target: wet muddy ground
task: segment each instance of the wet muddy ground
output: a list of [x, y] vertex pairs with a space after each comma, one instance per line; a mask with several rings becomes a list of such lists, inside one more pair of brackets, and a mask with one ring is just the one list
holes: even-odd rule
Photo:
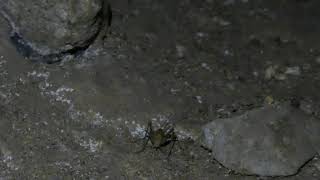
[[[143, 0], [133, 1], [118, 0], [112, 1], [113, 17], [112, 25], [105, 41], [98, 40], [80, 57], [67, 56], [62, 62], [54, 64], [34, 63], [20, 55], [9, 39], [10, 27], [4, 18], [0, 17], [0, 170], [0, 179], [222, 179], [230, 180], [273, 179], [289, 180], [310, 179], [320, 179], [320, 160], [316, 157], [301, 168], [297, 174], [289, 177], [268, 177], [248, 176], [234, 173], [215, 161], [208, 150], [202, 148], [197, 140], [203, 125], [217, 118], [234, 116], [256, 107], [275, 101], [298, 101], [305, 112], [320, 117], [320, 107], [320, 45], [319, 2], [315, 0], [302, 1], [276, 0], [265, 1], [259, 0], [194, 1], [188, 0], [177, 1], [165, 0], [160, 2]], [[160, 125], [167, 121], [175, 124], [175, 131], [179, 139], [172, 151], [171, 157], [166, 158], [171, 146], [166, 146], [158, 150], [148, 147], [140, 153], [135, 153], [143, 147], [142, 139], [149, 119], [156, 125]]]

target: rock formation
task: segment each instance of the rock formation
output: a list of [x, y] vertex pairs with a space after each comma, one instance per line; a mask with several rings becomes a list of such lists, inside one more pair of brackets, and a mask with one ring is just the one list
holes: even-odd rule
[[57, 0], [53, 1], [41, 0], [2, 0], [0, 6], [1, 14], [5, 16], [12, 28], [12, 39], [21, 53], [25, 56], [31, 59], [38, 59], [48, 61], [55, 61], [59, 59], [59, 57], [65, 54], [74, 54], [88, 47], [94, 40], [107, 23], [108, 19], [107, 15], [110, 9], [107, 1], [103, 0]]

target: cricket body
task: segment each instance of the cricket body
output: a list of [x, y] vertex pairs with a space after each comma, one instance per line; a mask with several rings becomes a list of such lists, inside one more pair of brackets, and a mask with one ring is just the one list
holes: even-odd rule
[[152, 148], [159, 150], [163, 147], [164, 147], [170, 144], [171, 142], [171, 147], [169, 152], [168, 157], [170, 156], [175, 143], [177, 141], [177, 137], [174, 131], [174, 128], [168, 124], [168, 123], [161, 127], [155, 130], [154, 131], [151, 120], [150, 122], [149, 120], [147, 129], [145, 133], [145, 137], [143, 138], [145, 141], [142, 150], [138, 151], [139, 152], [143, 152], [146, 147], [149, 141], [151, 142]]
[[148, 124], [149, 132], [149, 136], [152, 146], [157, 149], [161, 147], [165, 146], [172, 142], [174, 140], [176, 140], [176, 137], [174, 133], [174, 129], [171, 127], [166, 127], [160, 128], [156, 130], [153, 130], [152, 124], [150, 120]]

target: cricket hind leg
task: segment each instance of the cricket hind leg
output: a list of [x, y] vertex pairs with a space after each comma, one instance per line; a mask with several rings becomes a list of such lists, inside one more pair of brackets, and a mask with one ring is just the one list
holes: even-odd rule
[[145, 140], [145, 143], [143, 144], [142, 149], [139, 150], [134, 153], [139, 153], [143, 152], [146, 148], [149, 141], [150, 140], [149, 137]]
[[134, 153], [140, 153], [144, 151], [147, 145], [150, 140], [150, 134], [152, 130], [152, 128], [148, 122], [148, 126], [146, 131], [145, 129], [145, 133], [144, 136], [142, 140], [145, 140], [144, 145], [143, 143], [142, 149]]

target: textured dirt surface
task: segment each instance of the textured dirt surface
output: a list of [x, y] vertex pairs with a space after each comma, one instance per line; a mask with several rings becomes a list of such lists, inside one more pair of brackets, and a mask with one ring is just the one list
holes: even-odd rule
[[[320, 162], [317, 157], [303, 166], [296, 175], [288, 177], [259, 177], [236, 174], [222, 166], [213, 159], [210, 152], [200, 146], [197, 140], [201, 126], [216, 118], [235, 116], [255, 107], [260, 107], [266, 102], [294, 100], [300, 102], [301, 109], [308, 113], [319, 117], [320, 61], [320, 26], [317, 22], [320, 16], [318, 9], [320, 2], [315, 0], [303, 1], [276, 0], [238, 1], [198, 1], [184, 0], [180, 1], [112, 0], [113, 20], [109, 34], [104, 41], [98, 41], [89, 48], [82, 57], [66, 57], [61, 63], [49, 64], [32, 63], [20, 55], [10, 41], [8, 24], [1, 16], [0, 21], [0, 179], [7, 179], [222, 179], [231, 180], [272, 179], [295, 180], [306, 179], [315, 180], [320, 178]], [[148, 147], [142, 153], [134, 153], [142, 147], [141, 137], [149, 119], [158, 125], [167, 120], [175, 124], [175, 129], [179, 139], [169, 160], [166, 156], [170, 146], [163, 147], [160, 151]]]

